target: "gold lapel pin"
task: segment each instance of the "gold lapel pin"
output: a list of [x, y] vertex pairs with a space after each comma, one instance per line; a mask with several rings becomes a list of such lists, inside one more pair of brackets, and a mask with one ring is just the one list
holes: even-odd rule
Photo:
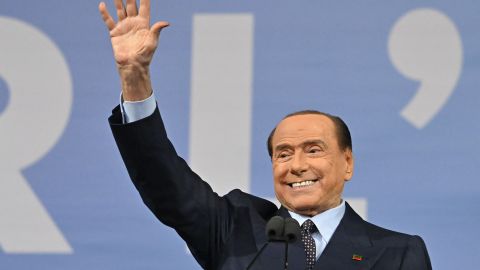
[[354, 254], [352, 256], [352, 260], [358, 261], [362, 261], [363, 260], [363, 256], [362, 255]]

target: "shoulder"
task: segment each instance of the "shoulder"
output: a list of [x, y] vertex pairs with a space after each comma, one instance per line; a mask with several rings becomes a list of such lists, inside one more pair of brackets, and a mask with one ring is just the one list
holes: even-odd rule
[[[432, 268], [428, 252], [425, 243], [421, 237], [417, 235], [412, 235], [384, 228], [363, 220], [350, 208], [349, 219], [350, 225], [357, 228], [352, 230], [351, 235], [356, 236], [357, 241], [366, 245], [376, 247], [383, 250], [381, 258], [377, 261], [377, 265], [384, 265], [381, 263], [386, 263], [386, 265], [394, 265], [396, 260], [401, 269], [421, 269], [430, 270]], [[359, 236], [362, 232], [365, 236]]]
[[358, 235], [365, 234], [368, 238], [370, 242], [374, 245], [393, 247], [399, 247], [404, 248], [413, 245], [424, 245], [422, 238], [416, 235], [412, 235], [405, 233], [392, 230], [376, 225], [362, 219], [347, 203], [346, 214], [345, 212], [344, 220], [348, 225], [350, 233], [353, 235]]
[[374, 224], [364, 221], [364, 225], [369, 237], [373, 243], [377, 244], [381, 244], [392, 247], [406, 247], [412, 245], [425, 245], [421, 237], [417, 235], [412, 235], [384, 228]]
[[425, 243], [421, 237], [417, 235], [410, 235], [408, 234], [390, 230], [365, 222], [368, 234], [373, 246], [385, 248], [382, 254], [382, 259], [378, 260], [377, 264], [379, 267], [383, 267], [383, 263], [387, 263], [387, 265], [393, 265], [398, 259], [398, 264], [400, 265], [400, 269], [418, 269], [431, 270], [432, 267], [429, 255]]
[[276, 205], [270, 201], [244, 192], [239, 189], [234, 189], [224, 196], [223, 197], [233, 208], [238, 209], [243, 209], [255, 214], [256, 215], [265, 220], [267, 220], [273, 216], [274, 216], [278, 209]]

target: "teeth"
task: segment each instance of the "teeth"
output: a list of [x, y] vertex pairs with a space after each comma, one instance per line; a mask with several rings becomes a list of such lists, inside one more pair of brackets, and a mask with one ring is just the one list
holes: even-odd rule
[[295, 183], [292, 183], [292, 187], [302, 187], [311, 185], [315, 182], [314, 181], [308, 180], [306, 181], [299, 182]]

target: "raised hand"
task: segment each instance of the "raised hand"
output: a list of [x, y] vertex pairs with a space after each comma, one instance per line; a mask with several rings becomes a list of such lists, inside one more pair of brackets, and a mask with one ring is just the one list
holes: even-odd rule
[[152, 92], [149, 73], [149, 67], [158, 44], [159, 37], [161, 29], [169, 25], [168, 22], [163, 21], [157, 22], [150, 27], [150, 0], [140, 0], [140, 6], [137, 10], [136, 0], [126, 0], [126, 4], [124, 7], [123, 0], [114, 0], [118, 19], [117, 24], [109, 13], [104, 2], [99, 3], [99, 10], [104, 21], [110, 33], [111, 41], [115, 59], [122, 83], [123, 99], [132, 101], [146, 99]]

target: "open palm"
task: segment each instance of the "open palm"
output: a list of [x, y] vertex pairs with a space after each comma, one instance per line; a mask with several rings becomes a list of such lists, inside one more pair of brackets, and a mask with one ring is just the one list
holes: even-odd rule
[[100, 12], [105, 23], [110, 32], [112, 46], [116, 63], [119, 68], [128, 68], [129, 66], [138, 67], [147, 67], [150, 63], [157, 47], [160, 31], [164, 27], [168, 26], [168, 23], [163, 21], [156, 23], [150, 28], [150, 0], [141, 0], [139, 9], [137, 11], [136, 0], [127, 0], [124, 7], [122, 0], [115, 0], [118, 21], [116, 24], [107, 9], [105, 3], [100, 3], [99, 8]]

